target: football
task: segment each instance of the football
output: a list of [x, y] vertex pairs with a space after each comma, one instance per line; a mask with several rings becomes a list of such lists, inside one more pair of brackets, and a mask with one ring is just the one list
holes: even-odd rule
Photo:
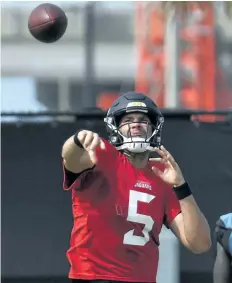
[[63, 10], [59, 7], [53, 4], [43, 3], [35, 8], [31, 13], [28, 20], [28, 28], [32, 36], [39, 41], [46, 43], [51, 43], [55, 42], [61, 38], [64, 34], [66, 30], [68, 22], [67, 18]]

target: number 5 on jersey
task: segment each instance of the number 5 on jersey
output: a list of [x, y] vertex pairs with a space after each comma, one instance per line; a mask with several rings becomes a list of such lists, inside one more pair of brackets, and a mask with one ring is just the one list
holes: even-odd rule
[[126, 244], [130, 245], [143, 246], [149, 241], [149, 233], [152, 229], [154, 224], [154, 221], [150, 216], [146, 215], [140, 214], [137, 212], [138, 208], [138, 201], [142, 202], [149, 203], [155, 198], [155, 196], [145, 193], [132, 190], [130, 190], [129, 200], [129, 204], [127, 221], [143, 224], [145, 225], [142, 231], [143, 235], [144, 236], [138, 236], [134, 235], [134, 229], [131, 230], [124, 235], [123, 243]]

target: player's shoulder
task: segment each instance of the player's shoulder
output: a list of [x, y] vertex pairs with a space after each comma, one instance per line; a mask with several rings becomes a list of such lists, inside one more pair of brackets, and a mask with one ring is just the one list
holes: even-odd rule
[[219, 222], [227, 228], [232, 229], [232, 213], [226, 213], [228, 214], [221, 215], [218, 221]]
[[115, 152], [118, 152], [116, 148], [106, 139], [102, 137], [101, 138], [101, 139], [104, 143], [107, 151], [108, 150]]
[[101, 137], [102, 140], [105, 146], [105, 149], [100, 148], [102, 147], [97, 147], [96, 150], [96, 156], [98, 161], [96, 167], [99, 169], [103, 170], [104, 172], [111, 173], [115, 170], [115, 166], [117, 166], [119, 156], [119, 152], [109, 141], [104, 138]]
[[99, 147], [97, 147], [96, 151], [97, 155], [100, 154], [105, 154], [103, 155], [108, 154], [106, 155], [110, 154], [112, 156], [117, 156], [118, 154], [118, 150], [106, 139], [102, 137], [100, 137], [103, 142], [105, 145], [105, 150], [103, 150]]
[[111, 147], [112, 145], [108, 140], [102, 137], [100, 137], [102, 141], [103, 141], [106, 146]]

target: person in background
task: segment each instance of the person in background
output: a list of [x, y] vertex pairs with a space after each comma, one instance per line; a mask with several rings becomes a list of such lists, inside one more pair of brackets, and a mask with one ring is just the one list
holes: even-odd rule
[[216, 223], [216, 227], [215, 231], [216, 235], [216, 247], [217, 251], [213, 272], [213, 282], [216, 283], [232, 283], [232, 213], [227, 213], [229, 214], [222, 215]]

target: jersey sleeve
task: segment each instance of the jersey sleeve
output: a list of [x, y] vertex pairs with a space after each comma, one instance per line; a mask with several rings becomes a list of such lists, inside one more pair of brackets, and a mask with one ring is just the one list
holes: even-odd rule
[[168, 186], [166, 189], [167, 194], [166, 195], [165, 215], [164, 223], [167, 228], [170, 228], [170, 226], [175, 217], [180, 213], [181, 213], [181, 209], [180, 206], [179, 201], [176, 196], [172, 188]]
[[223, 248], [228, 255], [232, 258], [232, 213], [228, 213], [230, 214], [223, 215], [220, 217], [216, 223], [215, 233], [216, 239], [216, 240]]
[[63, 168], [63, 189], [67, 191], [70, 190], [72, 190], [74, 188], [76, 189], [81, 188], [81, 185], [84, 180], [88, 174], [90, 172], [94, 170], [95, 166], [94, 166], [91, 168], [85, 170], [79, 173], [74, 173], [69, 171], [65, 168], [64, 164], [62, 164]]
[[75, 173], [68, 171], [65, 167], [63, 163], [62, 162], [63, 170], [63, 189], [65, 190], [80, 189], [80, 191], [85, 180], [90, 174], [92, 172], [96, 171], [100, 171], [107, 175], [110, 174], [114, 169], [115, 171], [116, 161], [118, 156], [118, 152], [107, 140], [103, 139], [102, 140], [104, 141], [106, 149], [102, 150], [99, 146], [96, 150], [96, 154], [98, 161], [96, 165], [79, 173]]

